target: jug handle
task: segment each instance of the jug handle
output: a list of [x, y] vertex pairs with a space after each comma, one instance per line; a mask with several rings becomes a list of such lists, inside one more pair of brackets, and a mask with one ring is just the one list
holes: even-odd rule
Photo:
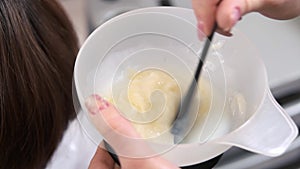
[[244, 124], [236, 130], [229, 134], [217, 140], [216, 139], [217, 143], [222, 144], [235, 146], [253, 152], [269, 156], [277, 156], [285, 152], [288, 147], [297, 136], [298, 134], [298, 129], [296, 125], [291, 118], [275, 100], [269, 89], [266, 92], [265, 97], [262, 104], [256, 113]]

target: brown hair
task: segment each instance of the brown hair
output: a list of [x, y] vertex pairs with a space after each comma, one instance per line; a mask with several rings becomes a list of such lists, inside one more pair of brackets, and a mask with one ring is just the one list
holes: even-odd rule
[[75, 114], [72, 102], [72, 76], [74, 60], [78, 51], [78, 45], [76, 36], [69, 20], [60, 5], [54, 0], [1, 0], [0, 3], [0, 169], [27, 169], [44, 168], [60, 141], [70, 119], [74, 118]]

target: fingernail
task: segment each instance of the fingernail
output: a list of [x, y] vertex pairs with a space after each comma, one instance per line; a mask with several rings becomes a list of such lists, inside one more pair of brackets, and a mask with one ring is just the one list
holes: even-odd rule
[[203, 40], [205, 38], [204, 27], [204, 23], [201, 21], [199, 21], [197, 27], [198, 36], [199, 40]]
[[223, 30], [226, 32], [230, 32], [231, 29], [238, 21], [239, 20], [241, 19], [241, 11], [239, 7], [235, 7], [232, 12], [230, 16], [231, 23], [228, 27]]
[[241, 11], [239, 7], [235, 7], [233, 10], [232, 15], [231, 13], [232, 26], [234, 26], [238, 21], [239, 19], [240, 21], [241, 15]]
[[90, 96], [86, 99], [85, 103], [86, 107], [88, 110], [92, 115], [96, 115], [98, 112], [103, 110], [109, 107], [110, 104], [104, 99], [100, 96], [95, 94]]

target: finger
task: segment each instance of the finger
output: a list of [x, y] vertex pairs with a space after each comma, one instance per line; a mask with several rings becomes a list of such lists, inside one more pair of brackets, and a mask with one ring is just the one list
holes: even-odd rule
[[233, 34], [227, 31], [222, 30], [224, 29], [219, 28], [218, 27], [216, 31], [221, 34], [225, 36], [229, 37], [233, 36], [231, 35]]
[[119, 165], [115, 164], [114, 169], [121, 169]]
[[[178, 167], [164, 159], [159, 157], [151, 157], [153, 158], [140, 159], [124, 159], [124, 161], [126, 160], [126, 163], [122, 163], [122, 168], [134, 169], [138, 168], [147, 169], [179, 169]], [[126, 165], [123, 165], [124, 164]]]
[[115, 163], [109, 154], [105, 149], [98, 147], [94, 156], [93, 157], [91, 161], [88, 169], [114, 169], [115, 167]]
[[89, 112], [90, 118], [100, 133], [104, 135], [108, 134], [112, 132], [115, 132], [124, 136], [135, 138], [139, 138], [138, 134], [128, 120], [124, 118], [114, 106], [110, 103], [98, 95], [93, 95], [89, 97], [86, 100], [85, 104]]
[[[92, 95], [86, 99], [85, 103], [89, 113], [90, 118], [97, 129], [106, 139], [109, 144], [114, 148], [118, 155], [120, 154], [125, 156], [118, 156], [122, 167], [127, 168], [143, 168], [141, 167], [150, 168], [164, 168], [173, 169], [177, 168], [176, 166], [163, 159], [159, 157], [145, 158], [141, 158], [139, 157], [148, 156], [153, 154], [153, 153], [145, 142], [140, 139], [136, 140], [132, 140], [128, 139], [129, 137], [136, 138], [140, 138], [139, 134], [135, 130], [129, 121], [123, 118], [115, 107], [104, 99], [97, 95]], [[133, 157], [138, 157], [140, 158], [131, 158]]]
[[118, 154], [118, 156], [122, 156], [131, 158], [152, 156], [154, 153], [149, 147], [146, 142], [142, 139], [133, 126], [128, 120], [124, 118], [114, 106], [98, 95], [92, 95], [86, 99], [85, 104], [89, 112], [89, 116], [92, 122], [100, 133], [105, 139], [112, 147], [115, 151], [114, 153]]
[[283, 20], [287, 19], [291, 19], [300, 15], [300, 0], [265, 0], [265, 3], [260, 8], [256, 9], [256, 11], [270, 18]]
[[213, 26], [215, 22], [216, 11], [219, 0], [192, 0], [192, 4], [194, 11], [196, 17], [198, 22], [198, 30], [201, 31], [200, 33], [199, 31], [199, 35], [200, 37], [202, 33], [201, 32], [203, 32], [206, 36], [209, 36], [211, 34]]
[[264, 7], [264, 1], [262, 0], [223, 0], [219, 5], [217, 10], [216, 17], [216, 18], [219, 28], [226, 32], [229, 32], [242, 16], [250, 12], [259, 10], [263, 5]]

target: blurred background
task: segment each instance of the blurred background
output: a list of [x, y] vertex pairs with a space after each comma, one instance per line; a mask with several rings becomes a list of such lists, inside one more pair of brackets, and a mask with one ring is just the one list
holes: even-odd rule
[[[299, 130], [300, 125], [300, 17], [291, 20], [283, 21], [272, 20], [258, 14], [254, 13], [244, 16], [242, 19], [235, 27], [244, 33], [253, 44], [257, 47], [266, 66], [271, 90], [276, 99], [284, 108], [297, 124]], [[77, 33], [81, 45], [90, 33], [97, 27], [111, 18], [129, 10], [146, 7], [157, 6], [175, 6], [191, 8], [191, 0], [60, 0], [70, 18]], [[215, 168], [218, 169], [237, 169], [250, 168], [261, 169], [292, 168], [300, 168], [300, 138], [298, 137], [283, 156], [273, 158], [259, 155], [236, 148], [232, 148], [225, 153]]]

